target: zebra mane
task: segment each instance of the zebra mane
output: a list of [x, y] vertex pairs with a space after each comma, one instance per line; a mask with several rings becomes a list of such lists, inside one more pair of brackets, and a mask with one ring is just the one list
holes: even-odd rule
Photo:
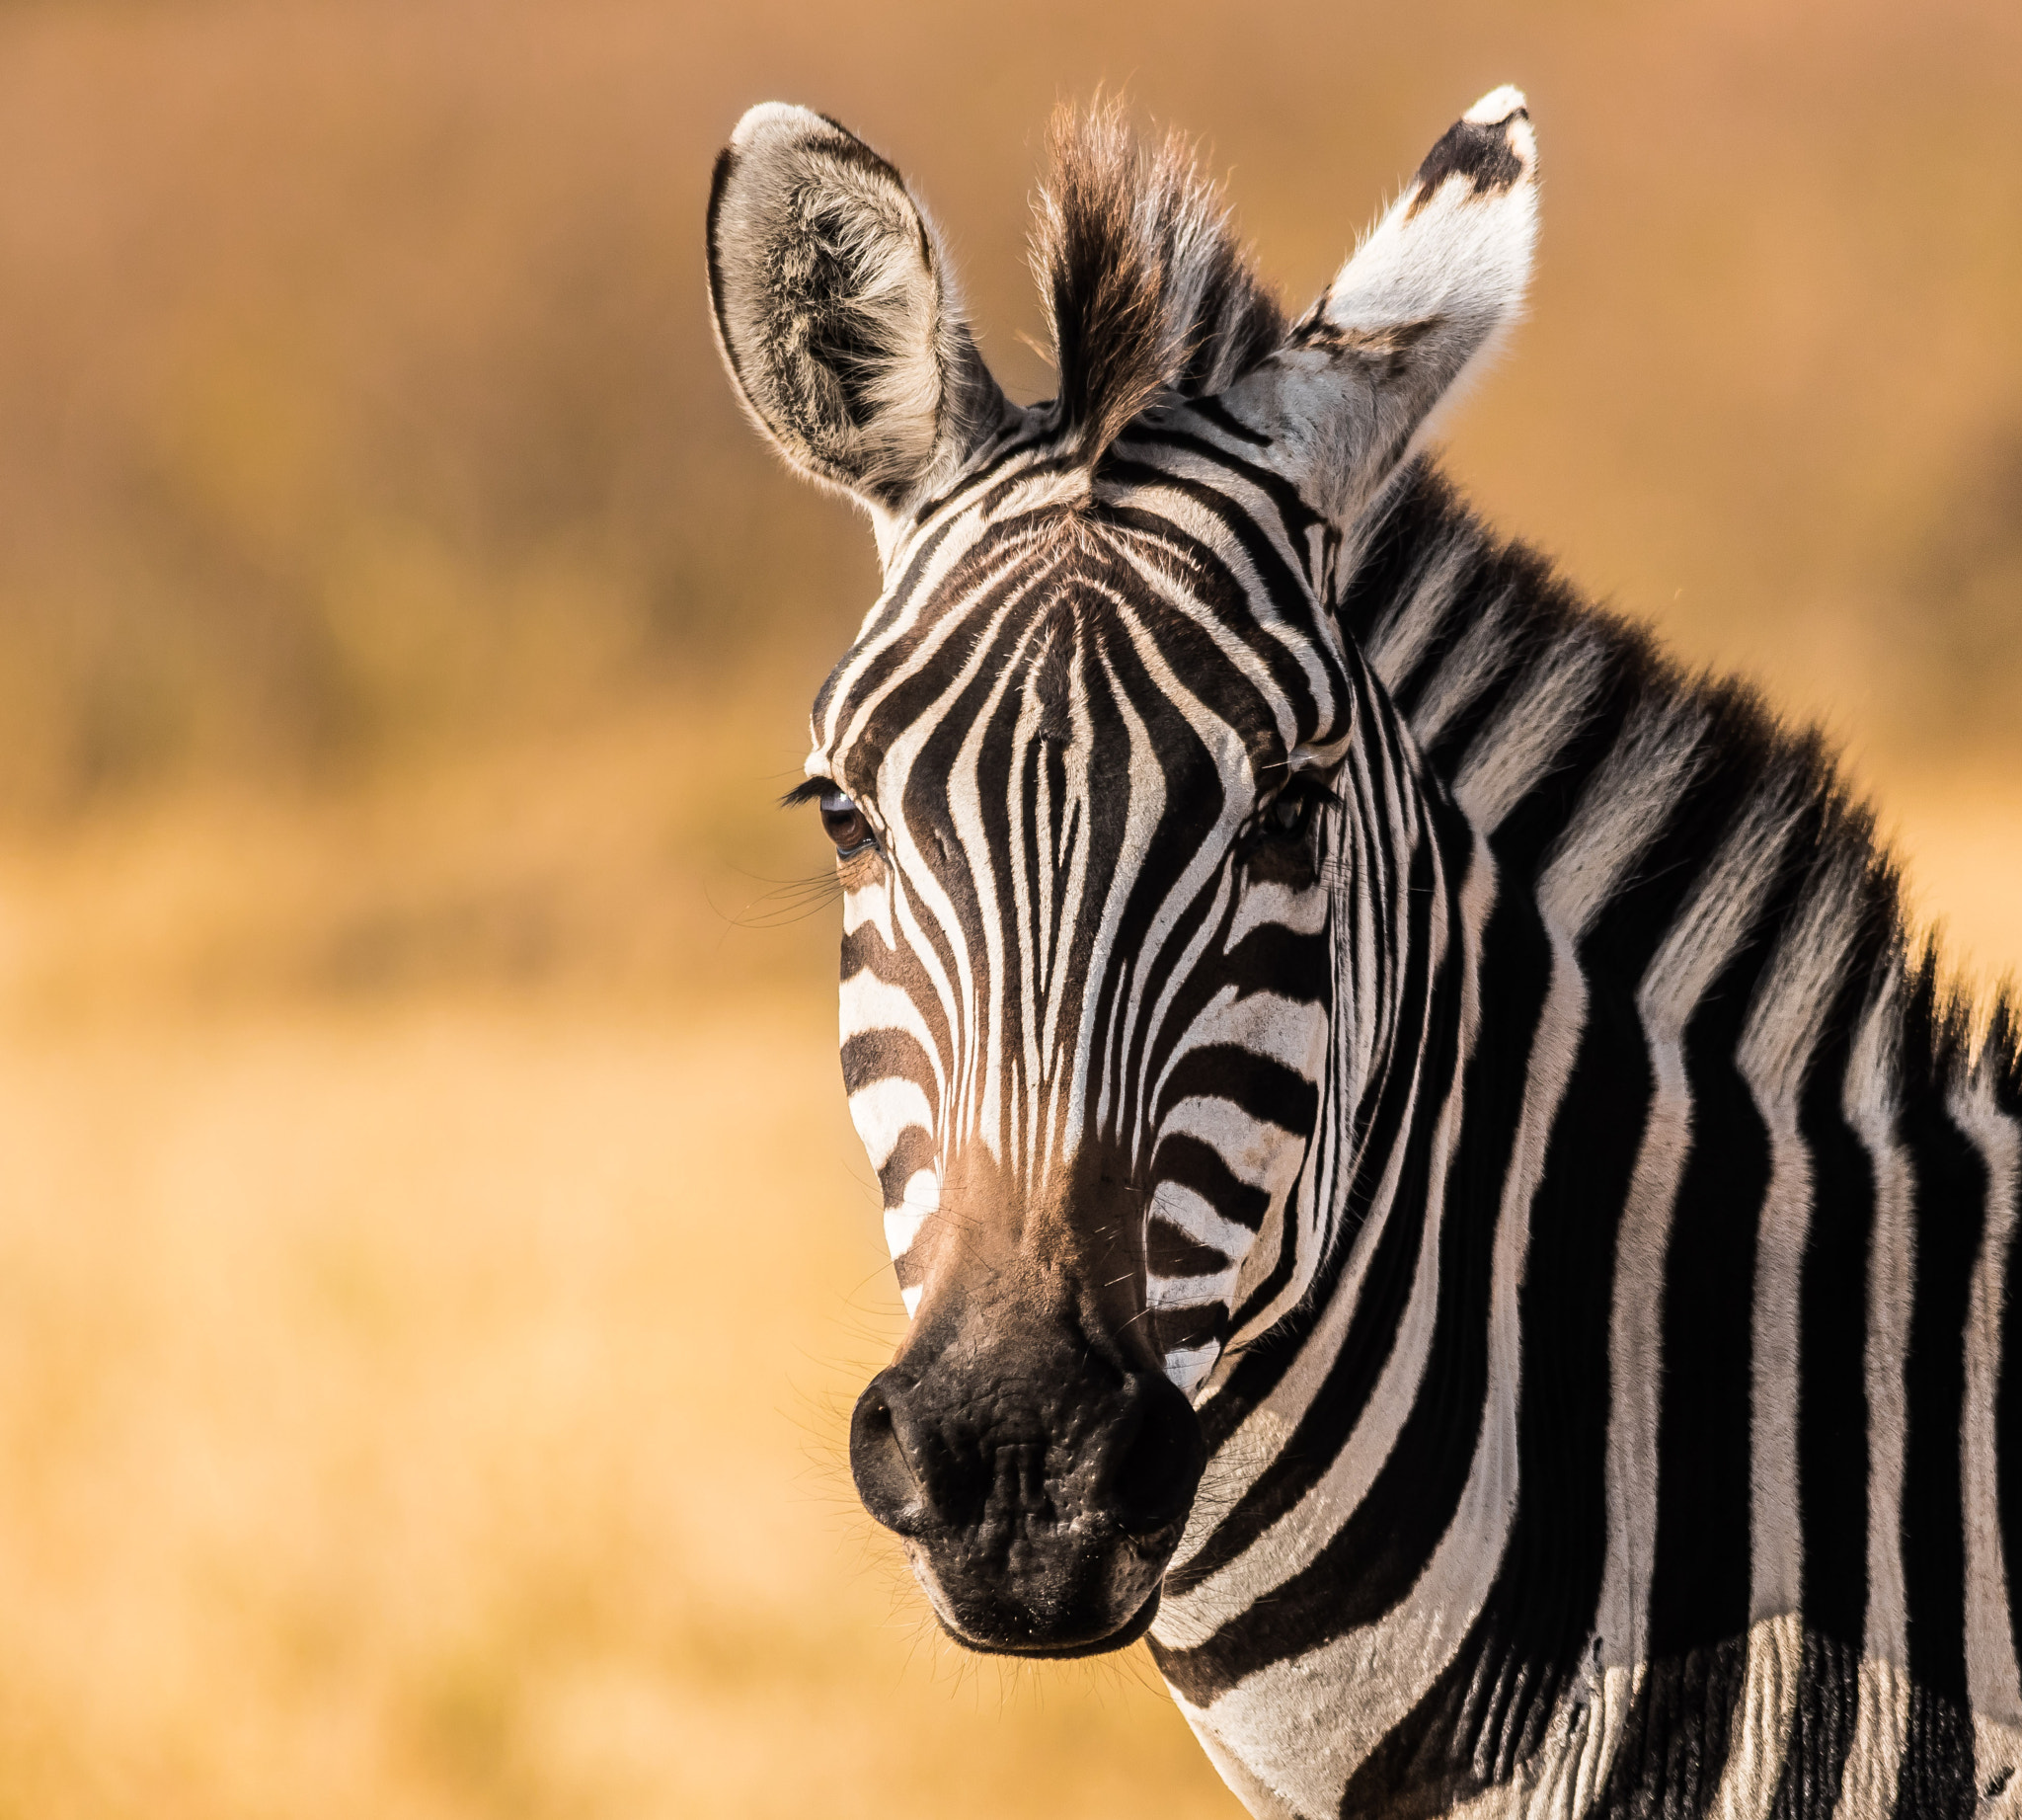
[[1135, 135], [1122, 103], [1112, 96], [1079, 111], [1065, 104], [1055, 111], [1049, 133], [1053, 177], [1039, 198], [1032, 251], [1059, 377], [1058, 411], [1083, 462], [1093, 465], [1134, 417], [1165, 395], [1200, 396], [1218, 392], [1281, 344], [1285, 326], [1283, 310], [1254, 271], [1247, 248], [1235, 237], [1220, 189], [1203, 172], [1191, 142], [1175, 131], [1150, 148]]
[[[1540, 875], [1576, 815], [1583, 791], [1613, 756], [1606, 787], [1667, 817], [1677, 844], [1669, 855], [1653, 847], [1642, 879], [1627, 879], [1602, 914], [1594, 939], [1634, 950], [1656, 871], [1703, 858], [1750, 817], [1763, 829], [1759, 866], [1775, 879], [1738, 952], [1780, 953], [1785, 970], [1812, 953], [1822, 982], [1836, 967], [1846, 989], [1818, 1010], [1822, 1024], [1845, 1034], [1883, 996], [1893, 998], [1905, 1074], [2022, 1101], [2022, 1007], [2011, 985], [1977, 1005], [1931, 936], [1912, 937], [1898, 863], [1822, 732], [1781, 722], [1745, 683], [1682, 672], [1641, 628], [1581, 598], [1534, 550], [1493, 536], [1428, 460], [1410, 464], [1361, 537], [1362, 556], [1338, 606], [1341, 628], [1361, 646], [1437, 772], [1481, 825], [1494, 829], [1504, 864]], [[1515, 747], [1555, 752], [1541, 782], [1518, 798], [1496, 795]]]

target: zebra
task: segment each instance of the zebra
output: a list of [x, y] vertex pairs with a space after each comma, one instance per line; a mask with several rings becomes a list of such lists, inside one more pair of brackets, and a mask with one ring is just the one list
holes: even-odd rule
[[1058, 118], [1034, 241], [1059, 394], [1026, 409], [1005, 397], [971, 335], [940, 238], [896, 169], [831, 119], [774, 103], [747, 112], [717, 162], [708, 215], [709, 280], [719, 346], [750, 418], [793, 468], [862, 505], [886, 585], [816, 700], [801, 803], [817, 803], [841, 887], [841, 1057], [849, 1109], [877, 1174], [908, 1329], [850, 1418], [855, 1485], [959, 1644], [1021, 1657], [1090, 1656], [1143, 1639], [1212, 1764], [1253, 1815], [1958, 1816], [2022, 1813], [2022, 1295], [2015, 1295], [2022, 1052], [2012, 1000], [1972, 1004], [1905, 923], [1896, 867], [1819, 735], [1784, 727], [1741, 684], [1694, 677], [1474, 515], [1425, 452], [1429, 420], [1478, 370], [1522, 307], [1536, 231], [1536, 146], [1523, 95], [1501, 87], [1457, 119], [1304, 316], [1281, 311], [1185, 140], [1144, 141], [1114, 102]]

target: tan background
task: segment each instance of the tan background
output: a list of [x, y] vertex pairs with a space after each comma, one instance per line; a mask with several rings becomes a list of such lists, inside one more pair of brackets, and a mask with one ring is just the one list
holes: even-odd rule
[[709, 348], [699, 257], [709, 158], [746, 104], [801, 99], [851, 121], [912, 173], [963, 256], [988, 355], [1020, 397], [1049, 391], [1021, 244], [1047, 111], [1104, 80], [1205, 137], [1268, 270], [1302, 303], [1453, 115], [1500, 80], [1529, 89], [1548, 185], [1534, 319], [1451, 430], [1451, 463], [1489, 512], [1697, 661], [1742, 669], [1841, 735], [1965, 959], [1997, 971], [2022, 957], [2022, 11], [2004, 4], [1361, 7], [562, 4], [108, 4], [0, 12], [0, 1816], [1207, 1815], [1233, 1811], [1136, 1653], [1114, 1664], [1017, 1671], [959, 1657], [936, 1635], [848, 1490], [842, 1415], [895, 1330], [868, 1173], [844, 1120], [832, 1063], [832, 908], [787, 883], [822, 869], [818, 833], [767, 807], [798, 771], [806, 701], [875, 588], [868, 539], [844, 508], [790, 483], [742, 428]]

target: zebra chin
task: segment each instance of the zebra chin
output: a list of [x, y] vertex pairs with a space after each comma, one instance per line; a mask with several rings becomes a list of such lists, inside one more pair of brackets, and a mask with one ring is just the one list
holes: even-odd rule
[[951, 1343], [910, 1346], [866, 1388], [855, 1409], [851, 1435], [852, 1471], [868, 1514], [901, 1538], [910, 1565], [942, 1626], [957, 1643], [979, 1652], [1055, 1658], [1091, 1655], [1128, 1646], [1148, 1630], [1158, 1610], [1163, 1573], [1184, 1530], [1206, 1458], [1201, 1427], [1187, 1398], [1164, 1375], [1067, 1331], [1040, 1340], [988, 1331], [975, 1343], [951, 1334]]

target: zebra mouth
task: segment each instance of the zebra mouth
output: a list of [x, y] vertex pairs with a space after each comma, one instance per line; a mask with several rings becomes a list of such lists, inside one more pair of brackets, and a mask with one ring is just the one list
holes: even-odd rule
[[986, 1640], [964, 1633], [942, 1618], [943, 1627], [955, 1641], [973, 1652], [1036, 1659], [1067, 1660], [1094, 1656], [1126, 1648], [1145, 1635], [1155, 1620], [1161, 1601], [1161, 1588], [1155, 1585], [1136, 1613], [1115, 1631], [1091, 1641], [1059, 1645], [994, 1639]]

